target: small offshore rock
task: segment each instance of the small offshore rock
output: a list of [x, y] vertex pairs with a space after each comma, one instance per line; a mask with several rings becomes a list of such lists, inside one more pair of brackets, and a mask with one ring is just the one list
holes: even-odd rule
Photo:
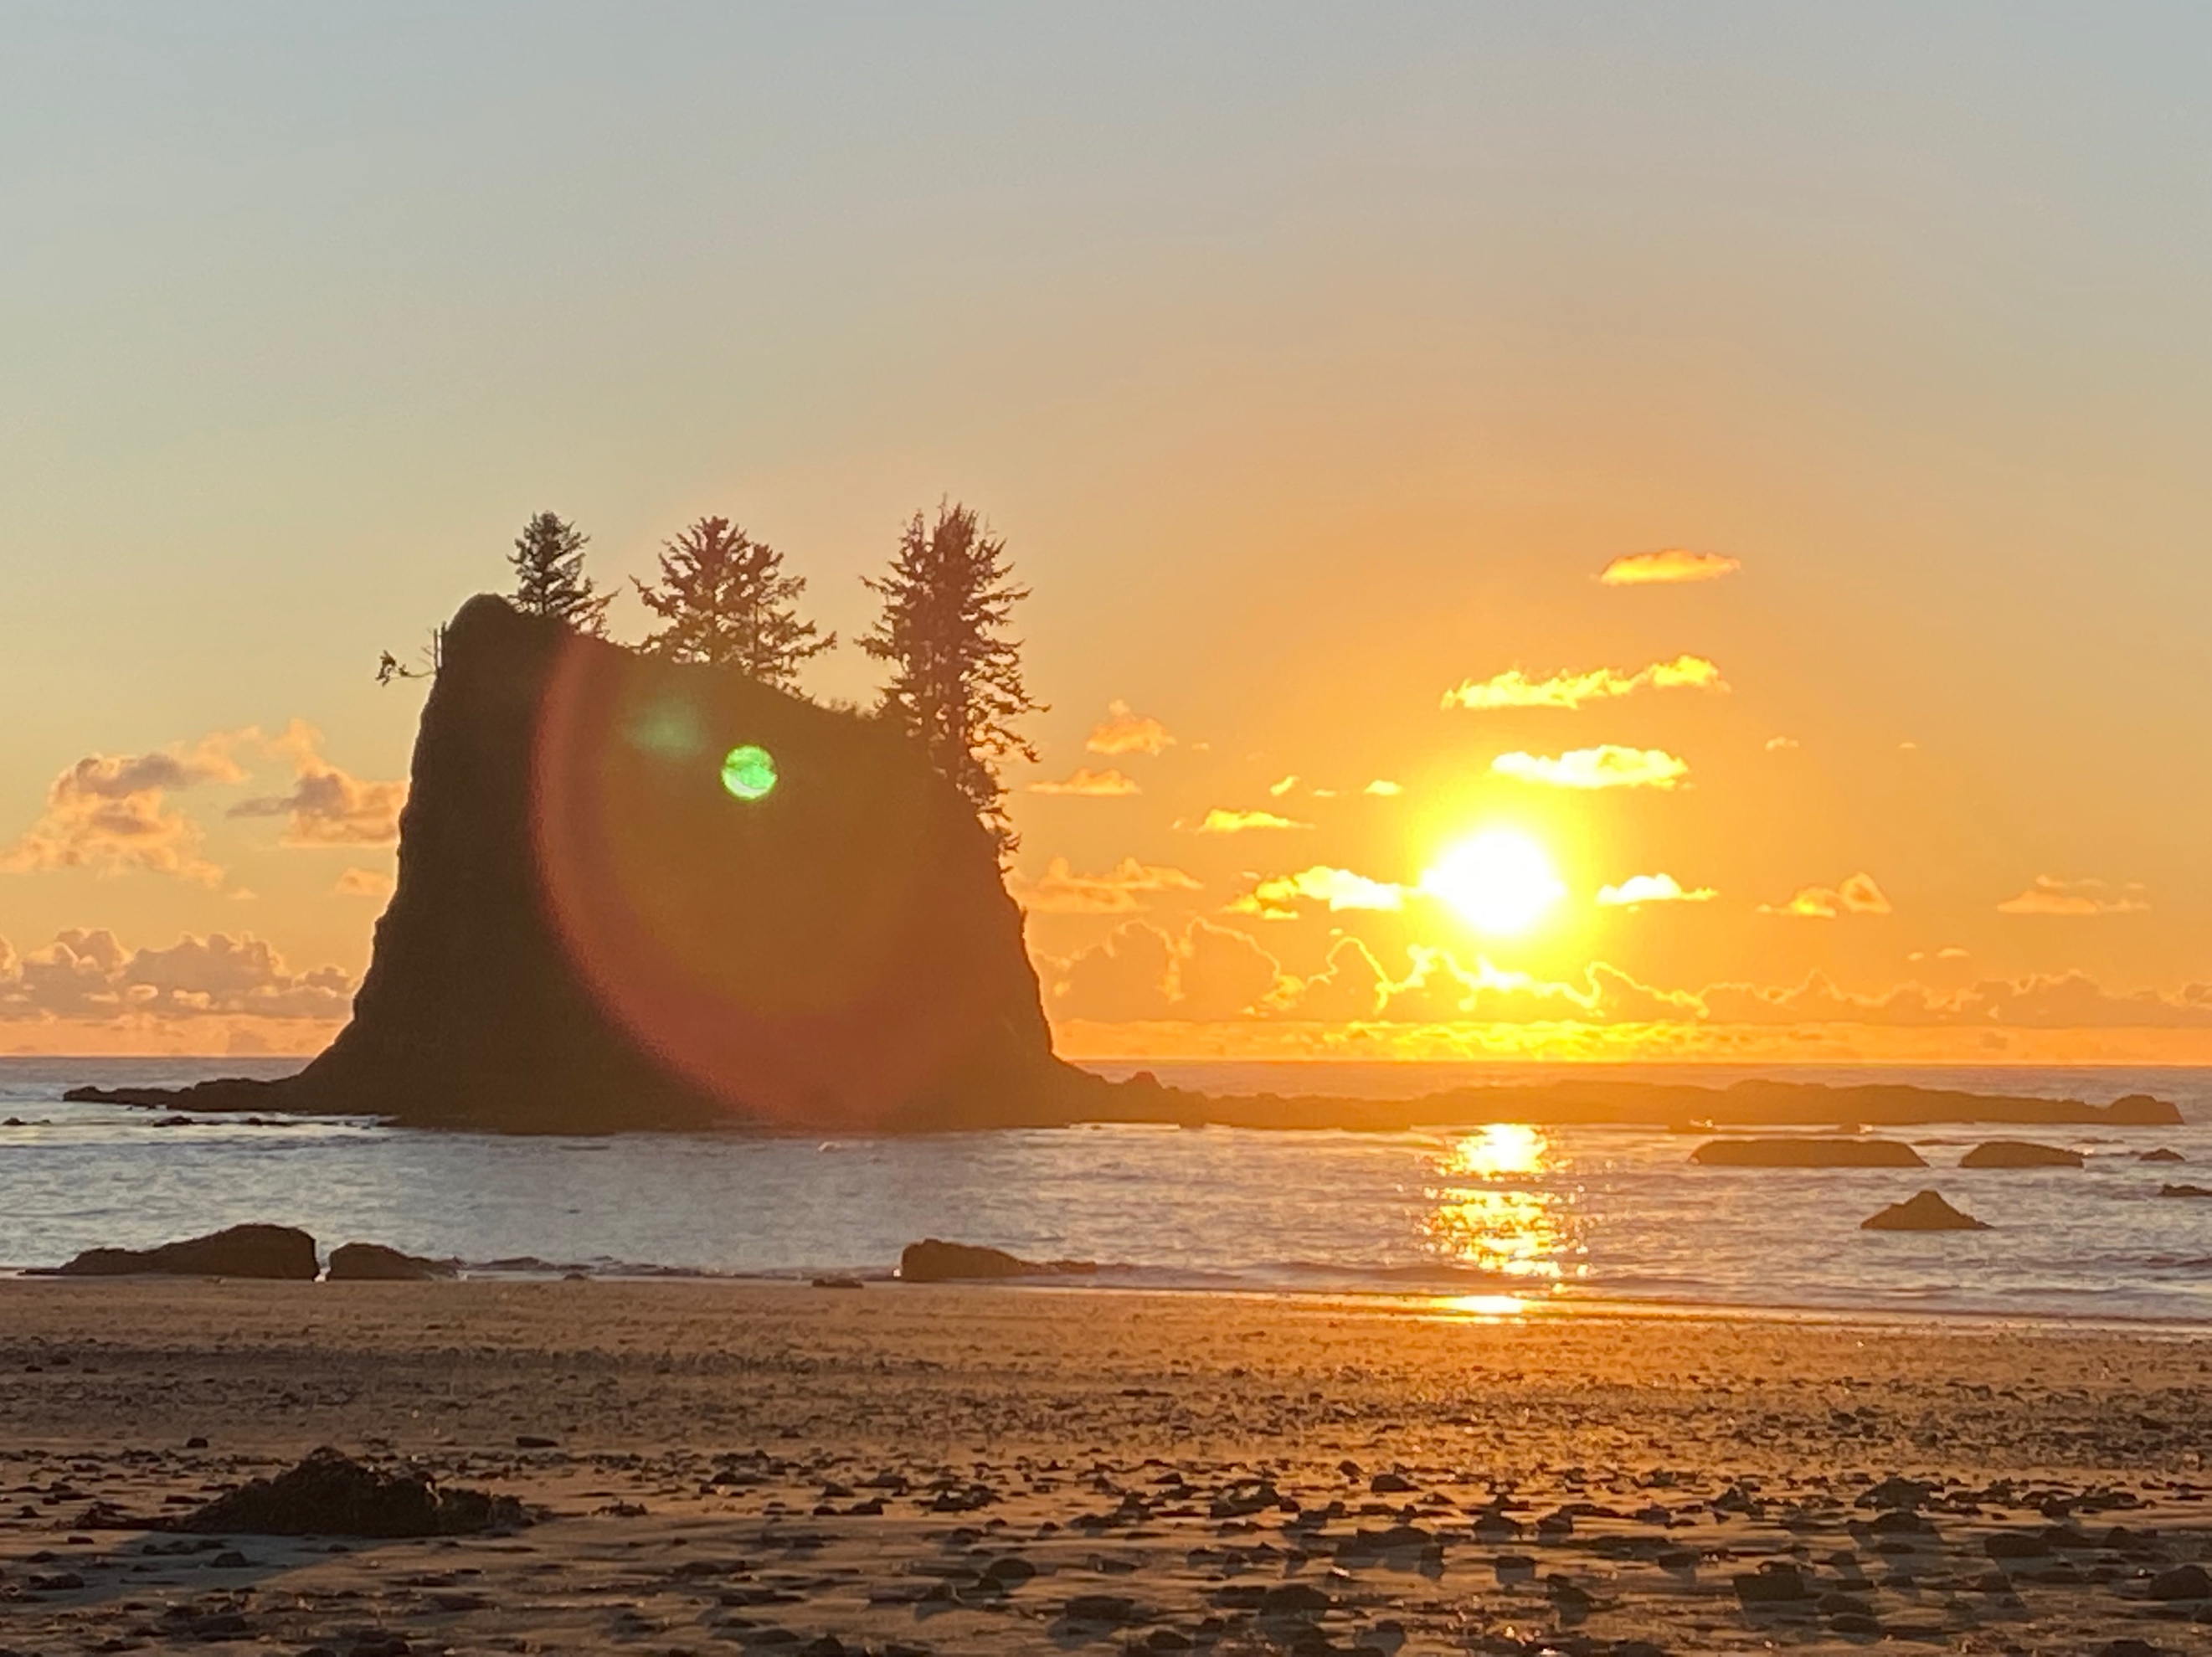
[[902, 1252], [898, 1273], [901, 1281], [913, 1283], [993, 1280], [1030, 1277], [1094, 1273], [1097, 1269], [1094, 1263], [1066, 1260], [1040, 1262], [1025, 1260], [1002, 1249], [931, 1239], [908, 1245]]
[[1861, 1229], [1884, 1231], [1910, 1231], [1976, 1230], [1990, 1229], [1988, 1224], [1954, 1207], [1935, 1190], [1923, 1190], [1905, 1202], [1892, 1205], [1861, 1223]]
[[264, 1224], [246, 1224], [144, 1250], [97, 1248], [85, 1251], [46, 1276], [180, 1275], [312, 1281], [319, 1271], [314, 1239], [307, 1233], [293, 1228]]
[[410, 1254], [380, 1244], [353, 1242], [341, 1246], [332, 1252], [326, 1276], [329, 1281], [431, 1281], [453, 1278], [456, 1270], [449, 1264]]
[[1692, 1154], [1691, 1162], [1703, 1166], [1777, 1168], [1885, 1167], [1925, 1167], [1926, 1162], [1911, 1146], [1894, 1141], [1852, 1138], [1804, 1137], [1765, 1138], [1754, 1138], [1714, 1139]]
[[2082, 1168], [2086, 1160], [2081, 1153], [2068, 1149], [2021, 1141], [1996, 1140], [1978, 1144], [1961, 1157], [1959, 1166], [1963, 1168], [2014, 1168], [2059, 1167]]

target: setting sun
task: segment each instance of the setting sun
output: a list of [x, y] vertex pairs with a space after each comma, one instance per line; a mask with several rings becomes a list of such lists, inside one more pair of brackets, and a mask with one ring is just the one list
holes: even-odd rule
[[1566, 893], [1544, 847], [1526, 835], [1511, 830], [1492, 830], [1450, 847], [1423, 877], [1420, 889], [1444, 903], [1477, 931], [1511, 937], [1529, 931]]

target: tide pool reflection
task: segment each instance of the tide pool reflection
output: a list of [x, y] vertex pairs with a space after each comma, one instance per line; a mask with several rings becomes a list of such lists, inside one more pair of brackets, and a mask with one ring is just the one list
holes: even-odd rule
[[[1557, 1284], [1569, 1275], [1581, 1275], [1570, 1208], [1556, 1186], [1557, 1160], [1542, 1130], [1528, 1124], [1489, 1124], [1455, 1143], [1437, 1160], [1435, 1185], [1425, 1193], [1431, 1207], [1424, 1224], [1431, 1247], [1452, 1262], [1507, 1276]], [[1516, 1296], [1470, 1296], [1466, 1309], [1505, 1315], [1523, 1309]]]

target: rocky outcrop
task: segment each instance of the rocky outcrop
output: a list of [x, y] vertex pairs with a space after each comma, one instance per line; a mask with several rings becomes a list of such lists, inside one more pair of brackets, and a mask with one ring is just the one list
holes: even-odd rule
[[59, 1276], [185, 1275], [312, 1281], [319, 1271], [315, 1241], [308, 1233], [289, 1227], [246, 1223], [201, 1237], [173, 1242], [143, 1250], [97, 1248], [82, 1253], [51, 1274]]
[[1990, 1226], [1954, 1207], [1935, 1190], [1923, 1190], [1908, 1200], [1888, 1206], [1861, 1223], [1862, 1230], [1920, 1232], [1988, 1229]]
[[2086, 1161], [2081, 1153], [2068, 1149], [2020, 1141], [1997, 1140], [1978, 1144], [1960, 1158], [1959, 1166], [1963, 1168], [2081, 1168]]
[[2212, 1189], [2191, 1184], [2169, 1184], [2161, 1187], [2159, 1195], [2162, 1198], [2175, 1199], [2192, 1199], [2212, 1198]]
[[256, 1479], [172, 1522], [173, 1529], [206, 1534], [311, 1535], [392, 1539], [460, 1534], [526, 1524], [527, 1515], [515, 1500], [468, 1490], [440, 1490], [426, 1475], [412, 1471], [385, 1471], [362, 1464], [326, 1446], [314, 1451], [295, 1467], [271, 1479]]
[[[562, 1132], [744, 1123], [845, 1129], [992, 1123], [1042, 1111], [1069, 1112], [1107, 1085], [1054, 1059], [1017, 906], [1004, 889], [993, 842], [961, 797], [890, 723], [817, 706], [725, 669], [659, 661], [479, 597], [452, 622], [421, 722], [401, 831], [398, 879], [349, 1023], [331, 1047], [294, 1078], [210, 1083], [172, 1096], [118, 1089], [100, 1096], [216, 1108], [374, 1114], [414, 1125]], [[762, 750], [741, 792], [725, 786], [725, 758], [743, 747]]]
[[354, 1242], [337, 1247], [331, 1253], [325, 1276], [328, 1281], [428, 1281], [450, 1278], [455, 1275], [455, 1267], [447, 1263], [411, 1255], [383, 1245]]
[[2153, 1163], [2183, 1163], [2187, 1160], [2183, 1154], [2166, 1147], [2160, 1147], [2137, 1153], [2136, 1161]]
[[897, 1273], [902, 1282], [917, 1283], [990, 1280], [1091, 1273], [1097, 1270], [1093, 1263], [1066, 1260], [1040, 1262], [1026, 1260], [998, 1248], [927, 1239], [904, 1247]]
[[1692, 1162], [1716, 1167], [1792, 1168], [1882, 1168], [1927, 1166], [1924, 1161], [1910, 1145], [1879, 1139], [1801, 1137], [1794, 1138], [1718, 1139], [1701, 1146], [1691, 1156]]

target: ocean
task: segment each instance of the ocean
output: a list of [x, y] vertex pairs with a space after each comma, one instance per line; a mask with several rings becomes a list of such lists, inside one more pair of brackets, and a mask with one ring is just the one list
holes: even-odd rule
[[[1698, 1138], [1654, 1130], [1468, 1121], [1453, 1129], [1366, 1134], [1115, 1126], [878, 1138], [708, 1134], [516, 1138], [398, 1129], [365, 1120], [204, 1117], [162, 1127], [163, 1113], [61, 1102], [72, 1084], [176, 1084], [217, 1075], [283, 1075], [297, 1060], [1, 1058], [0, 1141], [0, 1269], [50, 1267], [92, 1246], [140, 1247], [252, 1220], [301, 1225], [329, 1248], [357, 1239], [461, 1261], [470, 1273], [884, 1277], [907, 1242], [929, 1235], [994, 1245], [1033, 1258], [1093, 1259], [1103, 1269], [1066, 1287], [1381, 1296], [1480, 1316], [1610, 1305], [2212, 1323], [2212, 1199], [2160, 1198], [2162, 1184], [2212, 1184], [2212, 1069], [1762, 1069], [1801, 1081], [1887, 1080], [2103, 1101], [2136, 1091], [2173, 1100], [2188, 1122], [2178, 1128], [1942, 1126], [1890, 1131], [1921, 1150], [1927, 1169], [1706, 1169], [1687, 1161]], [[1391, 1097], [1545, 1073], [1528, 1065], [1166, 1064], [1147, 1065], [1164, 1082], [1221, 1092], [1296, 1091]], [[1994, 1229], [1929, 1235], [1863, 1233], [1862, 1218], [1930, 1187]], [[1988, 1138], [2029, 1138], [2087, 1151], [2081, 1170], [1960, 1170], [1962, 1151]], [[1639, 1073], [1723, 1085], [1746, 1070], [1674, 1066]], [[2154, 1146], [2179, 1151], [2182, 1165], [2138, 1161]]]

